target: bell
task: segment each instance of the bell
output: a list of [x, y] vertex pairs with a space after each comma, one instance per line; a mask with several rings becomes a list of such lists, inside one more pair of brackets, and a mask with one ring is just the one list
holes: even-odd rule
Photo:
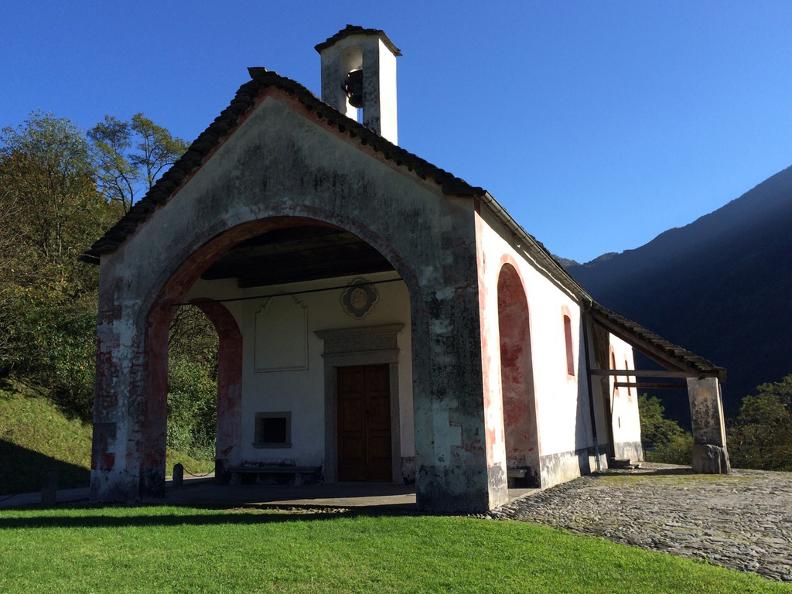
[[362, 69], [356, 69], [349, 72], [341, 86], [347, 97], [350, 103], [354, 107], [359, 108], [363, 108], [363, 73]]

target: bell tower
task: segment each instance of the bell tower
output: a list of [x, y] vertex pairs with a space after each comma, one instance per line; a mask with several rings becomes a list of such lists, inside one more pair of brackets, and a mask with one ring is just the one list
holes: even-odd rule
[[321, 58], [321, 99], [337, 110], [371, 129], [394, 144], [398, 144], [397, 117], [396, 59], [401, 53], [382, 30], [349, 25], [315, 47]]

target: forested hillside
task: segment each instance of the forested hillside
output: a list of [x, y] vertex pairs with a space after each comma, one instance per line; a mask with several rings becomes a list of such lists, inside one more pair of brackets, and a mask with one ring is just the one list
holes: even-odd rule
[[[19, 127], [3, 129], [0, 138], [0, 388], [4, 388], [4, 413], [33, 409], [19, 404], [33, 401], [16, 399], [20, 382], [57, 407], [61, 415], [83, 425], [90, 422], [94, 381], [98, 267], [80, 262], [77, 257], [128, 209], [131, 205], [183, 151], [187, 144], [139, 113], [126, 122], [108, 116], [85, 135], [68, 121], [46, 114], [35, 113]], [[171, 327], [169, 445], [199, 458], [213, 458], [217, 334], [198, 309], [181, 308]], [[2, 465], [7, 470], [26, 441], [38, 441], [24, 429], [35, 426], [6, 419]], [[82, 448], [79, 455], [83, 466], [89, 450]], [[10, 427], [17, 427], [12, 441]], [[53, 423], [53, 430], [65, 424]]]

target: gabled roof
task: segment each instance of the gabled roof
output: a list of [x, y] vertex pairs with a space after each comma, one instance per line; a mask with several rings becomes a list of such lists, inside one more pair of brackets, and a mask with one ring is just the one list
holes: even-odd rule
[[341, 132], [379, 153], [386, 159], [424, 179], [429, 179], [437, 183], [444, 194], [463, 197], [479, 197], [485, 194], [485, 189], [472, 185], [431, 163], [390, 142], [366, 127], [342, 114], [320, 100], [299, 83], [264, 68], [253, 67], [248, 69], [252, 80], [242, 84], [228, 107], [203, 131], [182, 156], [127, 213], [80, 257], [85, 261], [96, 261], [101, 254], [112, 252], [188, 181], [208, 159], [215, 150], [227, 140], [255, 107], [257, 99], [269, 89], [276, 88], [293, 97], [328, 126]]
[[342, 39], [352, 35], [377, 35], [395, 56], [402, 56], [400, 49], [396, 47], [383, 30], [377, 29], [366, 28], [359, 26], [347, 24], [345, 28], [339, 31], [324, 41], [315, 46], [316, 51], [321, 53], [325, 49], [331, 46]]
[[[83, 261], [96, 264], [102, 254], [111, 253], [129, 237], [161, 206], [177, 193], [223, 143], [229, 138], [256, 106], [257, 99], [269, 89], [276, 88], [298, 101], [328, 127], [335, 129], [421, 179], [434, 181], [446, 195], [475, 199], [488, 206], [498, 219], [516, 236], [527, 251], [545, 271], [548, 278], [568, 291], [590, 310], [595, 320], [639, 349], [647, 349], [665, 363], [682, 370], [691, 370], [704, 374], [725, 378], [725, 370], [694, 354], [663, 339], [656, 334], [598, 304], [567, 272], [543, 244], [521, 227], [485, 189], [472, 185], [437, 166], [392, 143], [361, 124], [330, 107], [297, 82], [260, 67], [248, 68], [251, 80], [241, 85], [231, 103], [198, 137], [173, 165], [132, 208], [79, 258]], [[349, 26], [324, 42], [329, 42], [349, 29]]]

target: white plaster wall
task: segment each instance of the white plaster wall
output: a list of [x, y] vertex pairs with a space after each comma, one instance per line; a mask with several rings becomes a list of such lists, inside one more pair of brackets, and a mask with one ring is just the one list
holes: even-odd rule
[[378, 49], [380, 118], [381, 136], [398, 145], [397, 94], [397, 58], [388, 48], [381, 39], [378, 39]]
[[[255, 315], [267, 301], [266, 297], [241, 301], [228, 301], [224, 303], [238, 322], [243, 338], [242, 421], [241, 453], [244, 461], [280, 462], [288, 461], [303, 465], [323, 465], [325, 436], [323, 341], [314, 334], [316, 330], [359, 327], [396, 323], [405, 325], [398, 336], [399, 354], [399, 394], [391, 396], [399, 398], [401, 451], [403, 457], [415, 456], [412, 391], [410, 305], [408, 289], [403, 281], [376, 284], [380, 297], [374, 307], [361, 321], [345, 313], [341, 305], [341, 289], [304, 294], [294, 296], [307, 308], [308, 348], [308, 369], [270, 372], [256, 372], [254, 362], [255, 330]], [[198, 281], [189, 292], [188, 299], [203, 297], [215, 299], [232, 299], [345, 285], [359, 277], [374, 282], [397, 278], [392, 271], [358, 277], [345, 277], [284, 285], [239, 289], [234, 280]], [[254, 421], [256, 412], [278, 412], [291, 411], [292, 448], [254, 448]], [[305, 340], [300, 336], [283, 336], [276, 339], [283, 341]]]
[[[476, 219], [482, 335], [485, 396], [488, 400], [487, 415], [488, 438], [492, 440], [490, 464], [498, 464], [505, 459], [501, 386], [497, 291], [498, 277], [504, 262], [508, 262], [516, 268], [522, 280], [528, 303], [540, 456], [571, 453], [593, 444], [586, 381], [580, 310], [576, 301], [564, 290], [545, 277], [538, 267], [513, 239], [514, 244], [504, 238], [512, 236], [483, 206]], [[563, 317], [565, 313], [570, 316], [572, 324], [573, 351], [575, 355], [575, 376], [567, 374]], [[572, 477], [563, 475], [560, 480]]]
[[[618, 387], [614, 389], [616, 378], [610, 379], [612, 416], [614, 443], [618, 444], [641, 443], [640, 421], [637, 392], [637, 388]], [[613, 352], [617, 369], [635, 369], [632, 347], [624, 341], [610, 333], [609, 338], [609, 347]], [[628, 377], [618, 376], [618, 382], [625, 383], [636, 383], [636, 378], [632, 376]]]

